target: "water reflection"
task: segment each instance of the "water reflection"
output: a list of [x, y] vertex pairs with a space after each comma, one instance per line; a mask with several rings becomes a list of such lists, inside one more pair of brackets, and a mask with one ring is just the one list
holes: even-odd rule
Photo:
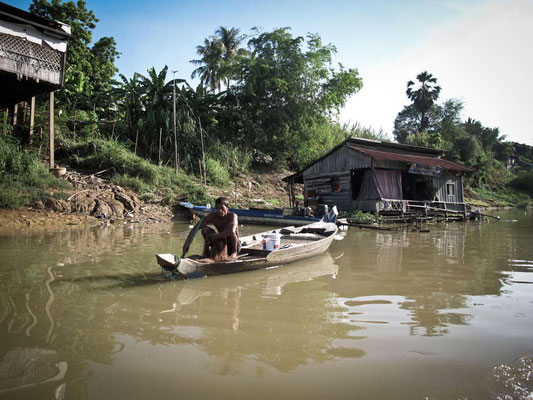
[[[409, 312], [409, 320], [403, 323], [409, 326], [410, 335], [439, 336], [448, 333], [450, 325], [468, 325], [472, 318], [469, 312], [469, 296], [480, 294], [499, 294], [502, 287], [502, 273], [494, 270], [494, 249], [484, 254], [475, 254], [474, 259], [465, 249], [469, 235], [480, 235], [479, 229], [469, 230], [467, 224], [429, 225], [430, 233], [406, 232], [379, 232], [349, 231], [347, 238], [354, 247], [348, 256], [339, 260], [340, 271], [338, 280], [330, 284], [331, 289], [344, 299], [351, 299], [345, 305], [369, 296], [402, 296], [396, 307]], [[368, 248], [368, 237], [373, 237], [376, 244], [374, 248]], [[497, 259], [504, 259], [506, 255], [499, 253]], [[494, 241], [494, 237], [485, 237], [482, 239]]]
[[[458, 365], [469, 350], [481, 361], [473, 362], [473, 369], [495, 367], [495, 357], [487, 359], [487, 351], [476, 352], [462, 342], [492, 335], [496, 338], [485, 347], [501, 349], [504, 358], [506, 346], [499, 339], [512, 332], [515, 359], [519, 358], [530, 340], [521, 333], [531, 327], [531, 287], [533, 267], [533, 250], [530, 245], [531, 224], [516, 222], [433, 225], [428, 233], [349, 230], [344, 241], [334, 243], [328, 254], [300, 263], [273, 269], [183, 282], [170, 280], [156, 266], [153, 254], [178, 249], [189, 229], [179, 224], [65, 230], [59, 233], [0, 232], [0, 390], [12, 376], [1, 373], [13, 370], [11, 360], [24, 358], [22, 354], [35, 354], [34, 360], [42, 359], [43, 372], [36, 374], [46, 387], [23, 388], [10, 394], [16, 398], [87, 398], [114, 373], [124, 374], [133, 359], [140, 360], [135, 365], [139, 372], [139, 382], [128, 382], [133, 390], [149, 383], [144, 373], [154, 379], [154, 368], [182, 366], [182, 372], [209, 377], [265, 379], [283, 386], [283, 373], [301, 377], [302, 371], [317, 371], [306, 383], [313, 388], [332, 367], [341, 385], [329, 387], [337, 397], [350, 397], [341, 387], [368, 387], [373, 370], [390, 381], [399, 369], [407, 371], [402, 380], [422, 373], [406, 360], [421, 362], [430, 374], [452, 362]], [[431, 388], [411, 396], [398, 394], [397, 398], [434, 397]], [[178, 375], [176, 385], [192, 388], [195, 382]], [[462, 378], [459, 371], [449, 376], [448, 384]], [[367, 398], [378, 398], [378, 389], [365, 393]], [[506, 329], [489, 324], [502, 318]], [[441, 393], [442, 398], [460, 398], [460, 394]], [[26, 364], [19, 377], [32, 371]], [[412, 379], [407, 387], [418, 387]], [[197, 241], [193, 253], [201, 247]], [[487, 398], [479, 394], [470, 398]]]
[[[176, 293], [175, 289], [167, 286], [161, 288], [162, 299], [173, 305], [159, 312], [160, 323], [168, 328], [177, 327], [175, 342], [192, 341], [216, 360], [208, 366], [210, 372], [223, 375], [239, 375], [245, 368], [248, 361], [253, 360], [287, 373], [307, 363], [319, 363], [339, 357], [362, 357], [364, 351], [335, 346], [333, 337], [350, 339], [350, 332], [354, 330], [349, 324], [339, 323], [331, 320], [334, 305], [328, 292], [323, 289], [323, 281], [316, 278], [327, 277], [334, 278], [339, 268], [328, 254], [306, 262], [264, 271], [251, 272], [237, 276], [219, 277], [215, 283], [208, 279], [191, 280]], [[285, 290], [288, 285], [308, 283], [306, 290]], [[192, 340], [189, 325], [202, 328]], [[283, 310], [290, 305], [294, 312], [289, 316]]]
[[[154, 241], [164, 242], [161, 247], [174, 245], [182, 234], [170, 235], [166, 232], [141, 227], [138, 232], [127, 228], [113, 230], [91, 229], [53, 236], [38, 234], [23, 256], [17, 255], [18, 263], [7, 257], [12, 263], [2, 272], [5, 291], [0, 294], [0, 331], [15, 343], [37, 343], [41, 347], [68, 356], [72, 365], [72, 376], [76, 376], [76, 390], [84, 393], [92, 379], [89, 363], [112, 364], [115, 356], [126, 348], [119, 338], [125, 335], [152, 345], [194, 345], [214, 358], [207, 367], [212, 373], [236, 375], [240, 373], [251, 359], [282, 371], [293, 371], [300, 365], [345, 357], [361, 357], [364, 351], [333, 345], [334, 338], [349, 338], [352, 326], [331, 321], [330, 309], [334, 306], [321, 278], [335, 279], [339, 268], [329, 255], [294, 265], [215, 279], [202, 279], [185, 282], [171, 281], [153, 266]], [[285, 290], [289, 285], [307, 283], [309, 291]], [[33, 252], [38, 247], [44, 256], [44, 265], [35, 258]], [[299, 308], [298, 312], [289, 316], [283, 311], [288, 305]], [[0, 355], [8, 353], [11, 346], [4, 341], [0, 349]], [[150, 244], [143, 243], [148, 235], [155, 235]], [[126, 260], [121, 257], [126, 248], [131, 251]], [[146, 256], [144, 246], [150, 247], [149, 262]]]

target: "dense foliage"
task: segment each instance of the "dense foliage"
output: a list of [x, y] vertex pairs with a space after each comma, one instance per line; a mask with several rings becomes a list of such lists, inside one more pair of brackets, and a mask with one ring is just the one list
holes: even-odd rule
[[23, 150], [19, 143], [11, 136], [6, 136], [0, 135], [0, 208], [9, 208], [21, 206], [37, 200], [43, 199], [49, 196], [49, 192], [45, 190], [51, 187], [58, 188], [68, 186], [65, 182], [57, 179], [49, 173], [47, 168], [40, 162], [40, 157], [37, 153]]
[[[322, 43], [320, 35], [294, 36], [288, 27], [267, 32], [256, 29], [246, 36], [237, 28], [220, 27], [196, 48], [197, 59], [190, 61], [196, 66], [192, 77], [200, 77], [200, 85], [194, 87], [168, 70], [167, 66], [158, 71], [153, 67], [128, 77], [118, 73], [114, 63], [119, 55], [113, 37], [103, 37], [93, 43], [93, 31], [99, 21], [84, 1], [33, 0], [29, 12], [68, 23], [72, 28], [72, 37], [69, 42], [65, 88], [56, 94], [56, 130], [58, 157], [73, 165], [94, 169], [112, 168], [118, 181], [146, 193], [167, 186], [177, 193], [196, 188], [177, 184], [189, 175], [200, 176], [200, 182], [223, 186], [235, 175], [256, 167], [299, 169], [351, 135], [387, 141], [387, 134], [358, 125], [342, 125], [337, 121], [338, 113], [350, 97], [362, 88], [363, 82], [356, 69], [333, 64], [336, 46]], [[406, 94], [412, 102], [399, 113], [395, 122], [394, 137], [399, 142], [447, 149], [449, 157], [475, 167], [477, 172], [470, 178], [472, 186], [502, 187], [514, 177], [504, 166], [514, 151], [519, 168], [530, 169], [533, 156], [531, 147], [505, 141], [497, 128], [489, 128], [472, 119], [461, 120], [462, 102], [453, 99], [437, 103], [441, 88], [436, 85], [437, 79], [427, 72], [417, 75], [417, 83], [408, 82]], [[45, 152], [48, 117], [47, 98], [37, 99], [33, 147]], [[34, 160], [21, 162], [29, 172], [34, 170], [35, 155], [28, 155], [16, 144], [4, 140], [1, 160], [5, 172], [13, 169], [14, 151]], [[512, 187], [529, 191], [530, 174], [525, 172], [512, 181]], [[11, 135], [28, 142], [28, 120], [16, 126]], [[3, 174], [4, 182], [14, 175]], [[38, 174], [46, 176], [43, 166]]]
[[[170, 166], [201, 177], [203, 181], [222, 185], [234, 174], [245, 171], [253, 165], [300, 168], [344, 139], [350, 132], [350, 128], [341, 126], [335, 120], [339, 110], [350, 96], [363, 86], [356, 69], [333, 65], [335, 46], [323, 44], [318, 34], [294, 37], [288, 27], [266, 32], [255, 29], [247, 37], [237, 28], [220, 27], [196, 49], [198, 58], [191, 61], [196, 67], [192, 75], [200, 78], [200, 86], [193, 87], [183, 79], [171, 75], [166, 65], [160, 72], [151, 67], [146, 73], [136, 72], [130, 78], [118, 73], [114, 63], [118, 55], [114, 38], [104, 37], [93, 43], [93, 31], [99, 21], [83, 0], [62, 2], [58, 1], [34, 0], [30, 7], [31, 13], [65, 22], [72, 26], [72, 38], [69, 43], [65, 89], [56, 95], [56, 107], [60, 112], [55, 124], [58, 136], [66, 139], [89, 140], [96, 138], [117, 140], [134, 153], [154, 163]], [[46, 131], [46, 102], [43, 97], [36, 120], [37, 131]]]
[[[439, 148], [447, 151], [447, 158], [458, 161], [475, 168], [476, 171], [467, 177], [467, 185], [472, 188], [478, 188], [476, 192], [485, 187], [493, 191], [502, 190], [513, 181], [511, 186], [517, 189], [524, 190], [523, 178], [512, 180], [514, 176], [513, 172], [518, 172], [523, 167], [528, 167], [527, 161], [531, 147], [524, 145], [520, 145], [505, 141], [505, 135], [501, 135], [498, 128], [485, 127], [481, 122], [470, 118], [462, 120], [463, 103], [456, 99], [448, 99], [441, 104], [437, 103], [441, 87], [436, 86], [437, 79], [425, 71], [416, 77], [421, 84], [417, 92], [413, 90], [414, 83], [410, 81], [407, 85], [407, 95], [413, 102], [405, 107], [396, 117], [393, 134], [398, 142], [421, 146]], [[511, 159], [517, 152], [516, 148], [520, 149], [524, 155], [518, 164], [512, 164]]]
[[[362, 87], [362, 81], [355, 69], [346, 70], [340, 65], [338, 72], [331, 69], [332, 57], [337, 50], [331, 45], [323, 45], [318, 34], [308, 35], [307, 41], [302, 37], [293, 37], [288, 28], [284, 28], [262, 33], [256, 30], [248, 42], [248, 52], [237, 61], [237, 83], [229, 89], [234, 106], [239, 104], [240, 114], [239, 121], [232, 121], [230, 130], [222, 133], [227, 140], [247, 141], [248, 145], [270, 155], [279, 163], [286, 163], [293, 167], [300, 167], [317, 156], [315, 148], [321, 148], [321, 153], [329, 147], [329, 134], [327, 125], [331, 123], [330, 117], [336, 113], [344, 104], [347, 98]], [[307, 149], [311, 150], [309, 156], [301, 152]], [[235, 129], [237, 122], [240, 129]]]

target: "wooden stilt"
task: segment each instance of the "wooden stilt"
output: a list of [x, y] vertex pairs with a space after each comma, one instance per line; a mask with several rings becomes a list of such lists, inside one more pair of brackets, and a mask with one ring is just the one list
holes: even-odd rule
[[7, 107], [4, 111], [4, 119], [3, 123], [4, 125], [3, 130], [3, 134], [6, 135], [7, 135], [7, 129], [8, 113], [8, 109]]
[[31, 146], [33, 143], [34, 128], [35, 108], [35, 97], [32, 97], [31, 100], [30, 119], [29, 139], [29, 145]]
[[138, 135], [139, 131], [137, 128], [136, 133], [135, 144], [134, 153], [136, 156], [137, 147], [138, 139]]
[[158, 165], [161, 165], [162, 149], [162, 128], [160, 128], [159, 143], [158, 160]]
[[16, 126], [17, 124], [18, 108], [18, 104], [15, 104], [13, 110], [13, 126]]
[[54, 92], [50, 92], [49, 109], [49, 150], [50, 168], [54, 168], [55, 166], [54, 153]]

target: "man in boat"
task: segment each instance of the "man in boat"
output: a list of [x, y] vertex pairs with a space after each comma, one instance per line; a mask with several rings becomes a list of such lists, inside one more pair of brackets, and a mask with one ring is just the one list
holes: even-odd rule
[[[218, 197], [215, 202], [215, 212], [205, 216], [198, 229], [201, 229], [202, 235], [204, 239], [204, 245], [203, 258], [208, 259], [213, 262], [236, 259], [241, 246], [239, 239], [238, 224], [238, 218], [236, 214], [229, 211], [229, 203], [227, 198], [223, 197]], [[183, 246], [183, 254], [187, 253], [193, 238], [193, 233], [196, 229], [196, 225], [189, 234]]]

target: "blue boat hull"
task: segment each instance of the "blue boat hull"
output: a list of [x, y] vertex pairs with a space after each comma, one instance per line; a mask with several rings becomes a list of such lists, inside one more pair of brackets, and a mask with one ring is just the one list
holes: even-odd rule
[[[306, 225], [311, 223], [320, 221], [320, 218], [288, 215], [283, 215], [282, 211], [270, 210], [261, 210], [239, 209], [231, 209], [228, 211], [235, 213], [238, 217], [240, 223], [244, 223], [270, 225], [278, 225], [287, 226], [291, 225], [296, 226]], [[190, 213], [201, 217], [215, 211], [215, 207], [197, 206], [190, 203], [180, 202], [179, 205], [188, 209]]]

